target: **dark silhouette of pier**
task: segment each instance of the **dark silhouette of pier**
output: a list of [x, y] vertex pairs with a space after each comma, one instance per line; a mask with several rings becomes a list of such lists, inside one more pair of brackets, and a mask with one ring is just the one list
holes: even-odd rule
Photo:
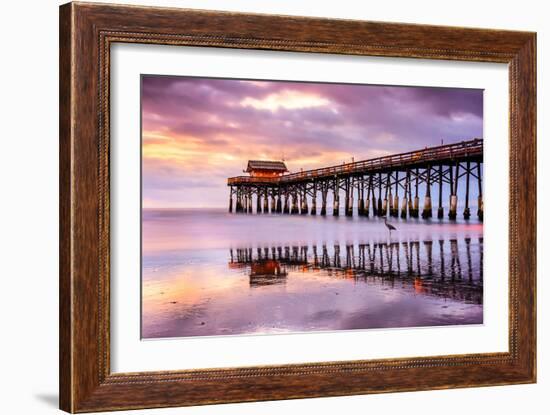
[[407, 286], [421, 294], [432, 295], [478, 304], [483, 302], [483, 238], [466, 238], [460, 239], [372, 243], [340, 246], [339, 244], [316, 246], [301, 245], [230, 249], [229, 268], [243, 268], [250, 276], [250, 286], [255, 287], [286, 283], [289, 271], [306, 273], [324, 270], [330, 275], [336, 278], [348, 278], [359, 281], [379, 280], [392, 286], [397, 283]]
[[[227, 183], [230, 188], [229, 212], [242, 213], [253, 213], [254, 198], [257, 213], [299, 214], [326, 215], [328, 194], [332, 194], [333, 208], [331, 213], [337, 217], [340, 213], [340, 191], [344, 194], [344, 215], [350, 215], [370, 216], [412, 218], [431, 218], [433, 214], [431, 191], [433, 186], [438, 186], [438, 195], [436, 217], [444, 218], [444, 207], [442, 197], [444, 186], [449, 188], [448, 217], [455, 220], [457, 216], [459, 179], [465, 178], [464, 209], [462, 213], [465, 219], [471, 218], [470, 201], [470, 180], [477, 181], [478, 192], [477, 217], [483, 220], [482, 174], [483, 154], [483, 139], [475, 139], [457, 143], [421, 149], [414, 151], [328, 167], [287, 174], [285, 163], [270, 161], [251, 161], [247, 170], [252, 175], [229, 178]], [[424, 202], [421, 210], [419, 201], [420, 188], [424, 189]], [[321, 203], [320, 210], [316, 209], [319, 195]], [[255, 172], [254, 165], [263, 173]]]

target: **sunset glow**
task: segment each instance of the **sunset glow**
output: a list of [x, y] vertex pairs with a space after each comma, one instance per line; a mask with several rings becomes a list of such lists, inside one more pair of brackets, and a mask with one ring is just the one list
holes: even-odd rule
[[300, 109], [318, 107], [327, 105], [331, 102], [327, 99], [317, 95], [304, 93], [291, 90], [284, 90], [279, 93], [274, 93], [260, 99], [247, 97], [239, 103], [244, 107], [248, 107], [249, 106], [259, 110], [277, 111], [279, 109]]
[[227, 177], [242, 175], [249, 159], [284, 160], [290, 172], [329, 166], [396, 153], [483, 136], [483, 90], [310, 83], [295, 82], [232, 80], [148, 75], [142, 77], [142, 127], [143, 207], [227, 207]]

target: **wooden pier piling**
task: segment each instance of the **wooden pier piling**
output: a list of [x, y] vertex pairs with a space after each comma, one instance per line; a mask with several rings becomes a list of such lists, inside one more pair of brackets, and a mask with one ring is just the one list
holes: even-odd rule
[[371, 174], [369, 177], [369, 188], [371, 192], [372, 208], [372, 217], [377, 216], [376, 208], [377, 208], [375, 193], [373, 181], [373, 177]]
[[481, 171], [481, 167], [479, 162], [477, 162], [477, 169], [478, 191], [478, 208], [477, 215], [480, 220], [483, 220], [483, 200]]
[[382, 175], [383, 174], [379, 173], [378, 178], [378, 197], [377, 214], [378, 216], [382, 216], [383, 211], [382, 192]]
[[298, 197], [295, 191], [292, 194], [292, 199], [291, 214], [299, 214], [298, 201]]
[[306, 192], [304, 187], [302, 194], [301, 209], [301, 214], [304, 215], [309, 213], [308, 210], [308, 206]]
[[427, 219], [432, 217], [432, 213], [431, 192], [431, 166], [428, 166], [426, 174], [426, 191], [424, 203], [424, 206], [422, 214], [422, 218]]
[[413, 204], [413, 208], [411, 216], [415, 218], [419, 218], [419, 199], [418, 195], [419, 183], [419, 172], [418, 167], [415, 172], [415, 195]]
[[357, 189], [358, 201], [357, 214], [360, 216], [364, 216], [365, 212], [363, 211], [365, 210], [364, 203], [364, 195], [365, 181], [363, 177], [361, 177], [358, 184]]
[[470, 213], [469, 204], [469, 199], [470, 179], [470, 163], [468, 160], [466, 163], [466, 184], [465, 201], [465, 205], [463, 215], [464, 219], [469, 219], [471, 215]]
[[316, 215], [317, 213], [317, 184], [315, 181], [313, 186], [312, 201], [310, 214], [312, 215]]
[[326, 216], [327, 210], [327, 204], [328, 188], [328, 184], [323, 184], [321, 188], [321, 191], [322, 205], [320, 214], [323, 216]]
[[339, 180], [337, 176], [334, 180], [333, 191], [333, 216], [339, 216]]
[[271, 197], [271, 205], [270, 210], [272, 214], [275, 213], [276, 213], [276, 199], [274, 194], [272, 194]]
[[398, 217], [399, 213], [399, 171], [395, 171], [395, 195], [393, 199], [393, 205], [391, 210], [390, 211], [390, 216], [394, 217]]
[[[449, 211], [448, 218], [452, 220], [456, 219], [457, 213], [456, 215], [457, 207], [457, 198], [455, 185], [455, 181], [453, 178], [453, 167], [451, 166], [449, 167], [450, 185], [450, 192]], [[456, 182], [458, 182], [458, 163], [457, 165], [456, 175], [457, 177]]]
[[442, 204], [443, 196], [443, 165], [439, 165], [439, 182], [438, 203], [438, 213], [437, 215], [438, 219], [443, 219], [444, 215], [444, 209]]

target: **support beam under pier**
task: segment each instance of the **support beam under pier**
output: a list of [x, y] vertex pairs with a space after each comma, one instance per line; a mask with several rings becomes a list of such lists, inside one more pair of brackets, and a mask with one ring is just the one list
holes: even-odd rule
[[426, 219], [432, 217], [432, 213], [431, 190], [431, 166], [428, 166], [426, 174], [426, 191], [423, 210], [422, 214], [422, 218]]
[[335, 178], [333, 186], [333, 216], [339, 216], [339, 179]]
[[438, 204], [438, 211], [437, 215], [438, 219], [442, 219], [444, 216], [444, 210], [442, 204], [443, 183], [443, 167], [440, 163], [439, 168], [439, 183]]
[[482, 184], [482, 180], [480, 163], [478, 161], [477, 166], [478, 190], [478, 208], [477, 215], [480, 220], [483, 220], [483, 205]]
[[468, 160], [466, 163], [466, 186], [464, 211], [463, 214], [464, 219], [469, 219], [471, 215], [470, 213], [469, 202], [470, 177], [470, 163]]

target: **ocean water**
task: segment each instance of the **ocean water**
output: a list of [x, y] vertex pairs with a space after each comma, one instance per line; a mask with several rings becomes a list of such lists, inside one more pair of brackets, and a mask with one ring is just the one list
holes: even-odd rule
[[476, 220], [451, 222], [446, 220], [394, 219], [389, 220], [398, 229], [390, 234], [381, 218], [254, 214], [231, 214], [222, 209], [194, 209], [154, 210], [144, 209], [142, 219], [142, 338], [158, 338], [318, 331], [479, 324], [483, 323], [483, 225]]

